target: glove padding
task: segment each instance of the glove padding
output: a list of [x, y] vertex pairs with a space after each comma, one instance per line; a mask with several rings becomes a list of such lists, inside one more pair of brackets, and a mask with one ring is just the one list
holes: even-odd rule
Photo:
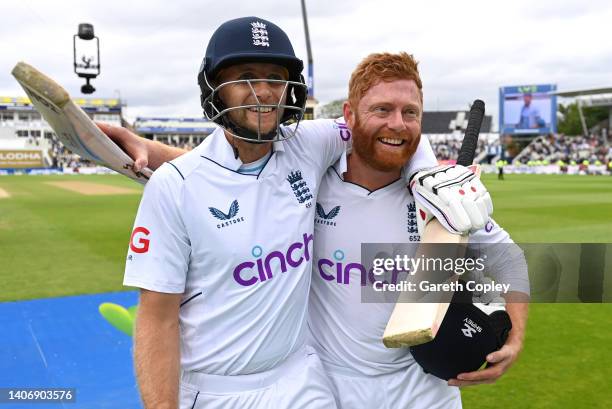
[[[488, 291], [474, 290], [472, 293], [472, 302], [489, 315], [491, 313], [480, 307], [480, 305], [491, 306], [504, 306], [506, 302], [502, 296], [500, 291], [496, 291], [492, 290]], [[475, 269], [469, 271], [462, 275], [461, 279], [466, 283], [471, 281], [478, 284], [490, 285], [494, 281], [489, 277], [484, 275], [482, 270]]]
[[426, 225], [434, 216], [451, 233], [461, 235], [481, 229], [485, 226], [493, 212], [493, 207], [490, 195], [480, 180], [480, 166], [465, 167], [460, 165], [445, 165], [418, 172], [411, 177], [409, 184], [409, 188], [415, 199], [417, 211], [417, 229], [422, 236]]

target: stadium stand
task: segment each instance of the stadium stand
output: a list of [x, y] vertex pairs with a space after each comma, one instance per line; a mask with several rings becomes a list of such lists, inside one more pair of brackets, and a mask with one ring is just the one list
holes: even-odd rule
[[[94, 165], [82, 160], [64, 147], [47, 124], [34, 109], [26, 97], [0, 97], [0, 173], [5, 173], [13, 165], [12, 171], [23, 169], [53, 169], [68, 173], [83, 171]], [[601, 173], [602, 166], [608, 170], [612, 169], [612, 147], [603, 133], [598, 129], [593, 129], [594, 133], [587, 137], [580, 136], [550, 135], [536, 137], [516, 156], [509, 170], [512, 171], [512, 165], [522, 172], [525, 166], [558, 165], [583, 166], [586, 173]], [[144, 137], [189, 150], [201, 143], [215, 128], [215, 124], [201, 118], [138, 117], [132, 126], [123, 117], [124, 104], [118, 99], [81, 99], [75, 100], [93, 119], [127, 127]], [[423, 113], [422, 135], [428, 138], [437, 157], [441, 163], [455, 163], [467, 124], [468, 111], [427, 111]], [[476, 162], [490, 166], [490, 172], [503, 157], [499, 133], [491, 133], [492, 117], [488, 115], [484, 118], [476, 154]], [[12, 165], [1, 162], [3, 157], [22, 158], [22, 162], [13, 160]], [[598, 171], [588, 172], [587, 164]]]
[[[426, 111], [423, 113], [422, 134], [448, 134], [454, 131], [465, 131], [467, 124], [468, 111]], [[491, 132], [492, 118], [490, 115], [485, 115], [481, 128], [481, 133], [486, 133]]]
[[[423, 115], [422, 132], [429, 140], [438, 160], [444, 163], [456, 161], [459, 151], [467, 125], [468, 111], [425, 111]], [[486, 161], [488, 164], [495, 157], [501, 155], [501, 146], [499, 140], [499, 135], [495, 133], [491, 133], [492, 117], [486, 114], [481, 127], [481, 131], [476, 153], [476, 162]]]
[[[27, 97], [0, 97], [0, 169], [69, 169], [73, 170], [91, 165], [72, 154], [59, 142], [53, 131], [34, 108]], [[80, 98], [74, 100], [87, 113], [95, 120], [118, 125], [125, 125], [122, 115], [122, 109], [125, 105], [118, 99], [88, 98], [90, 99]], [[39, 155], [42, 160], [32, 160], [35, 155]], [[2, 158], [12, 158], [4, 162]]]
[[217, 125], [202, 118], [156, 118], [138, 117], [135, 122], [133, 128], [140, 135], [146, 138], [162, 142], [172, 146], [180, 147], [189, 150], [200, 144], [204, 140], [206, 136], [213, 132]]
[[580, 164], [597, 164], [608, 163], [612, 158], [612, 148], [605, 138], [600, 135], [592, 134], [587, 137], [579, 136], [570, 137], [562, 134], [558, 135], [551, 134], [544, 136], [540, 136], [536, 138], [519, 153], [514, 161], [523, 164], [528, 164], [539, 161], [547, 163]]

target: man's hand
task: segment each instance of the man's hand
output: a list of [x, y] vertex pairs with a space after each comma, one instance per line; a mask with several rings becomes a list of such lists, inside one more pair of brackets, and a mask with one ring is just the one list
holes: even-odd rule
[[484, 227], [493, 211], [493, 207], [490, 195], [479, 179], [479, 170], [478, 166], [469, 168], [459, 165], [452, 166], [440, 166], [419, 172], [412, 176], [409, 185], [417, 206], [417, 226], [420, 234], [423, 234], [424, 228], [431, 218], [435, 217], [448, 230], [454, 234], [464, 234], [478, 230]]
[[490, 353], [486, 358], [489, 366], [482, 370], [459, 374], [456, 379], [450, 379], [447, 385], [454, 386], [468, 386], [486, 383], [493, 383], [503, 375], [514, 363], [517, 359], [522, 349], [528, 313], [528, 296], [522, 293], [512, 291], [504, 296], [506, 302], [506, 310], [510, 316], [512, 323], [512, 329], [506, 342], [500, 350]]
[[148, 166], [151, 170], [155, 170], [165, 162], [173, 160], [187, 151], [172, 147], [140, 137], [127, 129], [122, 127], [96, 122], [97, 126], [111, 139], [127, 153], [134, 161], [133, 171], [138, 172]]
[[447, 385], [461, 387], [482, 384], [488, 384], [496, 382], [512, 365], [517, 359], [522, 347], [522, 341], [519, 345], [517, 341], [512, 341], [508, 340], [504, 346], [499, 350], [488, 355], [486, 359], [489, 364], [487, 368], [482, 370], [459, 374], [456, 379], [450, 379]]
[[142, 138], [125, 128], [108, 124], [101, 122], [96, 122], [96, 125], [112, 140], [134, 160], [133, 171], [138, 172], [148, 166], [148, 153], [146, 139]]

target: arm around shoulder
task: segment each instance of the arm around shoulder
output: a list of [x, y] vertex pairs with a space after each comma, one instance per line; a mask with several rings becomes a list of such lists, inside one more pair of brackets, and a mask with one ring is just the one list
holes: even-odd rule
[[141, 137], [127, 129], [123, 127], [97, 122], [97, 126], [111, 139], [125, 151], [134, 161], [134, 171], [140, 171], [147, 166], [152, 170], [156, 170], [165, 162], [172, 160], [186, 152], [185, 150], [173, 147]]
[[295, 141], [292, 143], [297, 143], [303, 153], [317, 159], [319, 166], [324, 170], [335, 163], [338, 159], [346, 150], [349, 144], [351, 138], [351, 134], [343, 119], [331, 120], [333, 119], [318, 119], [314, 120], [301, 121], [296, 131]]

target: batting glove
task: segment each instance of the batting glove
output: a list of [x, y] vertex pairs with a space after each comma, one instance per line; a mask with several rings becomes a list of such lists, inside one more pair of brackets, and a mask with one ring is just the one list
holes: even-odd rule
[[454, 234], [463, 235], [480, 229], [485, 226], [493, 212], [493, 207], [490, 195], [479, 179], [480, 170], [478, 166], [466, 167], [459, 165], [439, 166], [413, 174], [409, 183], [409, 188], [415, 199], [417, 211], [417, 225], [418, 231], [422, 236], [426, 224], [434, 217], [449, 231]]
[[[489, 291], [475, 290], [472, 293], [472, 302], [475, 304], [482, 304], [487, 305], [491, 304], [495, 306], [505, 305], [505, 299], [501, 296], [501, 292], [492, 290]], [[472, 282], [480, 284], [492, 284], [493, 280], [489, 277], [484, 275], [484, 271], [475, 269], [466, 273], [462, 276], [462, 280], [466, 282], [472, 281]], [[485, 311], [489, 314], [489, 312]]]

